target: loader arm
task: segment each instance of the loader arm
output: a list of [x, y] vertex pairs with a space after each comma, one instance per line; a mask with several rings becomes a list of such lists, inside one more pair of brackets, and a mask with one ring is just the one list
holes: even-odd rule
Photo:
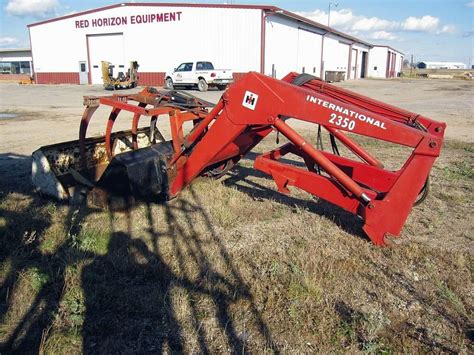
[[[185, 137], [182, 149], [176, 152], [169, 165], [169, 169], [175, 170], [170, 186], [170, 196], [174, 196], [208, 167], [214, 164], [231, 160], [236, 162], [273, 130], [280, 132], [291, 142], [257, 158], [253, 167], [270, 175], [275, 181], [280, 192], [289, 193], [288, 186], [295, 186], [341, 207], [363, 218], [365, 223], [363, 229], [376, 245], [386, 244], [386, 235], [398, 236], [413, 205], [428, 178], [432, 166], [442, 147], [445, 125], [378, 102], [353, 93], [349, 93], [310, 77], [299, 87], [290, 82], [298, 79], [297, 74], [290, 74], [281, 81], [256, 73], [249, 73], [226, 92], [211, 113]], [[362, 162], [340, 157], [317, 149], [287, 123], [287, 117], [321, 125], [330, 131], [360, 158]], [[400, 170], [393, 172], [384, 169], [377, 159], [358, 145], [344, 131], [413, 148], [412, 154]], [[307, 170], [279, 161], [281, 157], [290, 152], [305, 159]]]
[[[125, 207], [139, 199], [156, 202], [172, 199], [198, 176], [220, 177], [274, 130], [289, 139], [287, 143], [257, 157], [253, 167], [267, 174], [274, 180], [279, 191], [286, 194], [290, 193], [289, 187], [294, 186], [338, 206], [363, 219], [366, 235], [377, 245], [384, 245], [389, 241], [388, 236], [398, 236], [413, 206], [426, 197], [430, 170], [441, 149], [446, 125], [430, 119], [332, 85], [310, 75], [291, 73], [281, 80], [251, 72], [229, 88], [215, 105], [184, 92], [146, 88], [135, 94], [117, 94], [99, 97], [91, 96], [84, 97], [85, 110], [81, 120], [78, 140], [42, 147], [33, 153], [32, 180], [39, 192], [64, 200], [71, 198], [77, 185], [89, 188], [88, 199], [94, 205], [113, 209]], [[357, 135], [406, 147], [411, 152], [399, 170], [393, 171], [384, 167], [383, 162], [356, 142]], [[104, 137], [87, 138], [87, 126], [100, 105], [110, 107]], [[304, 121], [309, 128], [318, 126], [318, 139], [315, 146], [291, 126], [295, 120]], [[333, 153], [324, 150], [319, 140], [321, 128], [330, 134]], [[168, 120], [172, 139], [166, 140], [157, 127], [160, 120]], [[131, 119], [131, 130], [113, 132], [115, 121]], [[290, 153], [303, 159], [304, 166], [291, 164], [291, 160], [281, 159]], [[342, 143], [352, 154], [346, 157], [340, 155], [336, 142]], [[150, 119], [150, 127], [139, 127], [140, 118]], [[194, 126], [188, 134], [184, 133], [187, 122]]]

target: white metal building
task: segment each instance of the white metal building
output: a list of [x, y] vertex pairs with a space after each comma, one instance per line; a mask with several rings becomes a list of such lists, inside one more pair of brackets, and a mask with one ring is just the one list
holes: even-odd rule
[[126, 71], [129, 61], [136, 60], [139, 64], [139, 85], [162, 85], [165, 73], [184, 61], [203, 60], [212, 61], [216, 67], [233, 69], [235, 80], [248, 71], [256, 71], [280, 78], [292, 71], [311, 73], [324, 78], [332, 78], [335, 74], [344, 79], [355, 79], [367, 76], [371, 44], [277, 7], [269, 6], [198, 4], [126, 3], [104, 7], [28, 25], [33, 56], [36, 83], [59, 83], [102, 84], [100, 63], [103, 59]]
[[32, 75], [32, 61], [31, 50], [28, 48], [15, 48], [13, 49], [0, 49], [0, 80], [18, 80], [23, 78]]
[[402, 70], [403, 62], [404, 58], [404, 54], [388, 46], [384, 46], [374, 45], [370, 52], [368, 76], [374, 78], [391, 78], [398, 77]]
[[419, 63], [418, 64], [418, 68], [421, 69], [466, 69], [466, 64], [459, 62], [421, 62]]

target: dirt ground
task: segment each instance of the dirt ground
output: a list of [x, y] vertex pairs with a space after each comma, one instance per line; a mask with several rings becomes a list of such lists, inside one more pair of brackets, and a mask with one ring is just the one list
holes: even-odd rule
[[436, 120], [446, 122], [448, 126], [445, 137], [449, 139], [470, 142], [474, 142], [474, 82], [462, 80], [406, 80], [389, 81], [381, 80], [363, 80], [344, 82], [341, 86], [379, 100]]
[[[413, 209], [395, 247], [375, 248], [362, 233], [361, 221], [340, 209], [294, 188], [290, 197], [278, 193], [272, 180], [252, 168], [254, 156], [274, 146], [276, 136], [270, 136], [221, 180], [199, 179], [166, 205], [140, 204], [125, 213], [114, 213], [79, 205], [65, 205], [39, 197], [30, 185], [30, 153], [40, 146], [77, 138], [83, 95], [104, 95], [101, 86], [38, 86], [0, 85], [0, 114], [18, 115], [14, 118], [0, 118], [0, 352], [4, 353], [221, 353], [225, 352], [312, 353], [472, 353], [474, 337], [474, 221], [472, 217], [474, 194], [474, 166], [473, 99], [474, 83], [460, 80], [362, 80], [342, 83], [338, 85], [434, 119], [447, 122], [446, 143], [431, 173], [431, 192], [426, 201]], [[398, 163], [401, 149], [365, 140], [361, 142], [389, 165]], [[90, 124], [91, 135], [104, 133], [107, 111], [103, 111]], [[191, 92], [210, 101], [216, 102], [222, 92], [212, 91], [203, 94]], [[129, 129], [129, 119], [117, 120], [118, 129]], [[297, 125], [305, 134], [315, 136], [305, 125]]]

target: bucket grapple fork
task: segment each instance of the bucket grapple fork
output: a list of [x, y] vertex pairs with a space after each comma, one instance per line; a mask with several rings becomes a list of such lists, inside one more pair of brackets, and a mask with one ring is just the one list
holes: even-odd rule
[[[105, 206], [119, 196], [127, 204], [136, 198], [159, 201], [172, 199], [198, 176], [220, 177], [273, 131], [286, 137], [289, 142], [257, 157], [253, 168], [266, 173], [274, 180], [279, 191], [287, 194], [291, 185], [336, 205], [362, 218], [364, 222], [363, 229], [375, 245], [385, 245], [388, 241], [387, 236], [398, 236], [414, 204], [426, 196], [430, 170], [441, 149], [446, 125], [427, 118], [363, 96], [327, 83], [310, 75], [291, 73], [280, 81], [251, 71], [229, 88], [215, 106], [186, 93], [163, 91], [147, 88], [137, 94], [85, 98], [86, 109], [81, 121], [79, 140], [43, 147], [33, 154], [33, 183], [42, 192], [66, 200], [75, 183], [85, 185], [92, 190], [89, 194], [93, 203]], [[397, 144], [411, 149], [411, 154], [399, 170], [393, 171], [385, 168], [382, 162], [353, 140], [358, 135]], [[330, 134], [333, 153], [323, 150], [320, 144], [314, 145], [292, 128], [292, 120], [300, 120], [319, 127], [318, 136], [322, 128]], [[99, 105], [111, 106], [112, 110], [107, 121], [106, 137], [86, 138], [87, 125]], [[113, 124], [122, 111], [133, 113], [132, 130], [112, 133]], [[153, 137], [159, 116], [168, 117], [172, 139], [166, 142], [162, 136], [157, 142]], [[341, 142], [357, 159], [340, 156], [335, 142]], [[305, 167], [295, 165], [282, 157], [288, 154], [299, 156], [304, 161]], [[140, 116], [150, 116], [150, 128], [137, 128]], [[183, 123], [193, 121], [194, 126], [188, 134], [184, 134]]]
[[[282, 134], [289, 140], [288, 144], [257, 157], [254, 164], [255, 169], [265, 172], [273, 178], [280, 192], [289, 193], [288, 186], [295, 186], [341, 207], [364, 219], [363, 229], [374, 244], [381, 245], [387, 243], [386, 236], [398, 236], [417, 198], [424, 187], [433, 164], [442, 146], [445, 124], [367, 98], [325, 83], [316, 78], [305, 75], [290, 74], [282, 80], [276, 80], [257, 73], [250, 73], [229, 89], [214, 109], [185, 139], [181, 150], [175, 153], [169, 165], [180, 163], [170, 187], [170, 197], [174, 196], [210, 165], [230, 160], [237, 161], [274, 129]], [[344, 132], [348, 132], [413, 148], [411, 155], [399, 171], [387, 171], [380, 162]], [[317, 149], [286, 122], [289, 117], [322, 126], [360, 158], [359, 162]], [[284, 162], [279, 159], [290, 152], [303, 158], [307, 166], [307, 170]]]

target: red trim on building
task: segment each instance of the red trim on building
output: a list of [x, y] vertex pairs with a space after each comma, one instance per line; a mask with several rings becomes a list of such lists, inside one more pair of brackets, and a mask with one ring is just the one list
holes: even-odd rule
[[351, 74], [352, 68], [351, 63], [352, 65], [352, 52], [353, 44], [350, 44], [349, 47], [349, 56], [348, 63], [347, 76], [346, 80], [350, 80], [351, 78]]
[[34, 67], [34, 59], [32, 43], [31, 38], [31, 33], [29, 27], [28, 30], [29, 40], [31, 52], [31, 66], [30, 71], [31, 69], [31, 75], [33, 78], [36, 83], [36, 75]]
[[36, 73], [36, 83], [39, 84], [80, 84], [79, 76], [79, 72], [54, 72], [56, 73], [48, 72], [42, 73]]
[[[37, 84], [61, 84], [65, 83], [72, 84], [79, 84], [79, 73], [37, 73]], [[163, 86], [166, 72], [138, 72], [138, 86]], [[243, 76], [248, 74], [243, 72], [234, 72], [233, 75], [234, 82], [239, 81]]]
[[238, 9], [261, 10], [280, 14], [284, 16], [289, 17], [307, 24], [323, 29], [347, 39], [372, 47], [374, 45], [334, 29], [311, 20], [299, 15], [275, 6], [253, 5], [238, 5], [234, 4], [230, 5], [226, 4], [201, 4], [179, 3], [120, 3], [95, 9], [93, 9], [69, 15], [43, 21], [27, 25], [27, 27], [31, 27], [65, 19], [76, 17], [124, 6], [139, 7], [169, 7], [208, 8], [223, 8]]
[[156, 86], [164, 86], [165, 72], [138, 72], [138, 85], [141, 86], [149, 86], [147, 85]]
[[89, 44], [89, 35], [86, 35], [86, 47], [87, 55], [88, 73], [88, 84], [92, 84], [91, 69], [90, 55]]
[[25, 80], [26, 81], [30, 79], [30, 75], [26, 74], [0, 74], [0, 81], [14, 81], [16, 82]]
[[355, 72], [354, 79], [358, 79], [358, 62], [359, 50], [356, 49], [356, 53], [355, 68]]
[[395, 71], [396, 59], [396, 55], [397, 54], [393, 53], [392, 54], [390, 73], [390, 78], [394, 78], [395, 76]]
[[179, 3], [121, 3], [98, 8], [72, 14], [34, 23], [26, 26], [31, 27], [70, 18], [89, 14], [103, 11], [124, 6], [129, 6], [140, 7], [144, 6], [151, 7], [179, 7], [202, 8], [221, 8], [244, 9], [248, 9], [276, 11], [281, 9], [273, 6], [249, 5], [238, 5], [234, 4], [230, 5], [226, 4], [201, 4]]

